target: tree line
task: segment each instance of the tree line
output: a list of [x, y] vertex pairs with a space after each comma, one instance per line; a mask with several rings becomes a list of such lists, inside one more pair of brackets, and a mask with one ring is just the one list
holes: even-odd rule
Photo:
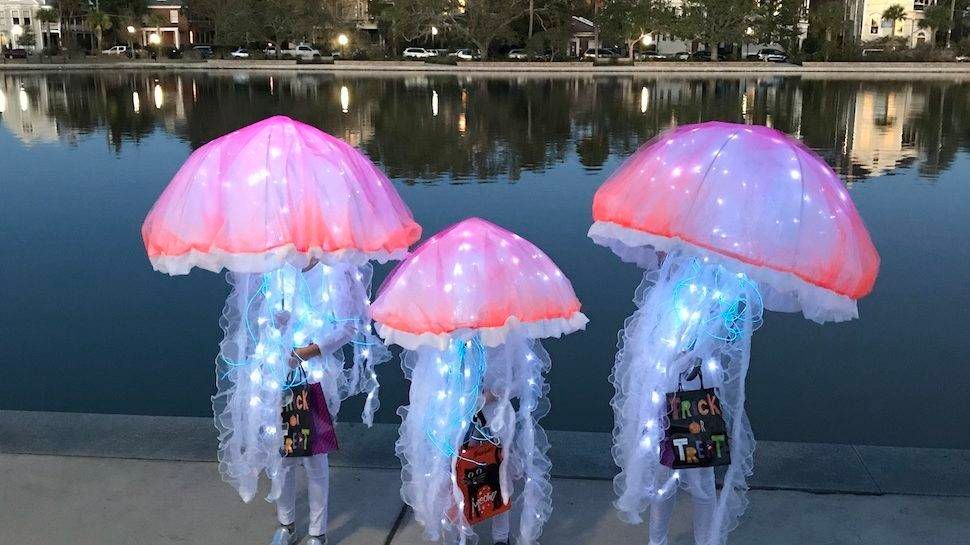
[[[351, 35], [353, 49], [367, 45], [393, 57], [410, 45], [476, 47], [486, 59], [500, 45], [520, 47], [552, 57], [566, 56], [573, 31], [572, 15], [585, 17], [597, 24], [597, 36], [602, 44], [620, 46], [632, 57], [636, 48], [651, 48], [644, 36], [660, 36], [704, 44], [715, 61], [719, 50], [736, 55], [743, 43], [782, 44], [790, 53], [799, 51], [807, 23], [809, 36], [804, 45], [827, 56], [853, 42], [843, 0], [824, 0], [807, 11], [803, 0], [682, 0], [676, 3], [666, 0], [367, 0], [367, 12], [379, 30], [380, 41], [374, 45], [372, 37], [355, 36], [357, 21], [349, 0], [187, 0], [182, 9], [183, 15], [211, 30], [215, 44], [230, 46], [261, 42], [278, 44], [285, 41], [330, 42], [339, 34]], [[147, 8], [147, 0], [102, 0], [93, 6], [86, 0], [54, 0], [47, 22], [83, 21], [95, 36], [99, 50], [106, 36], [123, 43], [127, 26], [154, 27], [168, 24], [165, 16]], [[936, 44], [947, 45], [951, 35], [961, 37], [970, 0], [928, 5], [917, 26], [937, 34]], [[908, 15], [901, 5], [891, 5], [882, 15], [884, 21], [904, 21]], [[892, 38], [901, 44], [905, 38], [895, 36], [895, 26]], [[70, 31], [63, 37], [69, 43]]]

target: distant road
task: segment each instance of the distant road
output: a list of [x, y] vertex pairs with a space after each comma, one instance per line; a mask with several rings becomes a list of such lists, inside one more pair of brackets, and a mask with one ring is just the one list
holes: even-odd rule
[[0, 65], [0, 71], [105, 70], [133, 69], [222, 70], [249, 70], [323, 72], [392, 72], [523, 74], [541, 73], [628, 74], [680, 73], [687, 74], [768, 74], [787, 75], [810, 74], [834, 74], [865, 77], [875, 74], [892, 74], [901, 75], [924, 74], [970, 75], [970, 63], [950, 62], [807, 62], [802, 65], [756, 62], [639, 62], [632, 66], [595, 66], [589, 62], [461, 62], [454, 66], [411, 61], [337, 61], [332, 64], [297, 64], [295, 60], [220, 60], [198, 61], [169, 60], [155, 62], [148, 60], [133, 61], [98, 58], [81, 60], [74, 62], [9, 62]]

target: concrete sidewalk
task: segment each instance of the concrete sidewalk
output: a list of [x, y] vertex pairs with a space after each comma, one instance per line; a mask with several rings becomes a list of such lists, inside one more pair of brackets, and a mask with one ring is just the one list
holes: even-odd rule
[[[759, 441], [756, 448], [755, 473], [748, 483], [755, 489], [825, 493], [930, 495], [970, 497], [970, 451], [940, 449], [766, 441]], [[0, 453], [185, 461], [214, 461], [217, 448], [212, 418], [174, 417], [16, 411], [0, 411]], [[606, 433], [548, 430], [553, 476], [608, 481], [616, 471], [610, 452], [611, 436]], [[399, 462], [394, 453], [394, 443], [398, 437], [398, 426], [379, 423], [368, 429], [359, 424], [340, 422], [338, 428], [341, 448], [332, 458], [332, 466], [353, 468], [399, 469]], [[37, 433], [37, 422], [43, 422], [44, 433]]]
[[[220, 481], [216, 463], [42, 455], [0, 454], [0, 542], [4, 545], [83, 545], [150, 544], [263, 545], [275, 526], [274, 507], [260, 499], [244, 505], [229, 486]], [[739, 528], [730, 536], [732, 545], [908, 545], [938, 543], [965, 544], [970, 533], [970, 498], [890, 495], [819, 494], [789, 491], [758, 490], [750, 492], [751, 504]], [[329, 545], [417, 545], [425, 542], [399, 497], [399, 471], [337, 467], [332, 470]], [[646, 525], [630, 526], [618, 521], [611, 507], [612, 485], [606, 480], [558, 479], [554, 481], [554, 512], [541, 540], [544, 545], [617, 545], [646, 543]], [[692, 545], [688, 505], [680, 505], [673, 522], [671, 545]]]

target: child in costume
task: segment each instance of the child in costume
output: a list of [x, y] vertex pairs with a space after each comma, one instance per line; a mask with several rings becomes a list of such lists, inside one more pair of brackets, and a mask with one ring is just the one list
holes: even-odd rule
[[[296, 477], [294, 473], [297, 466], [302, 464], [306, 473], [309, 510], [308, 545], [326, 545], [326, 534], [328, 518], [329, 478], [328, 453], [338, 447], [332, 421], [319, 382], [313, 382], [303, 371], [304, 362], [321, 355], [320, 347], [312, 343], [305, 347], [294, 349], [289, 364], [293, 370], [290, 392], [284, 395], [286, 404], [283, 411], [283, 442], [281, 449], [284, 458], [279, 474], [273, 482], [273, 487], [279, 487], [279, 495], [275, 502], [280, 526], [274, 533], [269, 545], [293, 545], [299, 540], [295, 530], [296, 510]], [[307, 443], [302, 443], [297, 430], [297, 415], [287, 413], [294, 408], [304, 409], [313, 416], [312, 436]]]

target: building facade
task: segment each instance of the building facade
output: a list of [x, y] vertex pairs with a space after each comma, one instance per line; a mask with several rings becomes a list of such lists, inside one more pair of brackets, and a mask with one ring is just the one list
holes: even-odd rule
[[[41, 10], [52, 9], [42, 0], [0, 0], [0, 44], [5, 48], [24, 47], [29, 50], [39, 50], [53, 41], [57, 41], [60, 33], [59, 24], [51, 23], [49, 29], [39, 21], [37, 15]], [[24, 34], [29, 31], [36, 38], [33, 46], [24, 46]]]
[[[853, 32], [853, 38], [858, 42], [863, 44], [881, 39], [893, 37], [902, 38], [909, 47], [934, 43], [934, 33], [932, 29], [919, 29], [919, 22], [924, 18], [926, 8], [935, 4], [937, 0], [849, 0], [847, 18], [851, 21]], [[886, 9], [895, 4], [901, 5], [905, 9], [906, 15], [905, 19], [896, 21], [884, 20], [882, 16]]]

